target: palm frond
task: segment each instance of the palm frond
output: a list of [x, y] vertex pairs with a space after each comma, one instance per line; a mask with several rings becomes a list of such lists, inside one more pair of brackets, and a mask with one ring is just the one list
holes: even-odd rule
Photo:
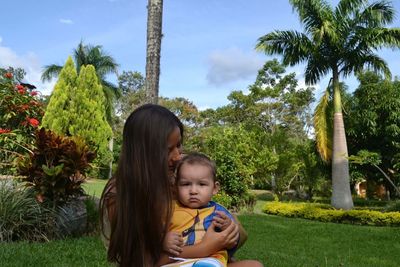
[[346, 56], [348, 60], [344, 63], [342, 67], [338, 72], [344, 76], [342, 77], [346, 77], [354, 72], [359, 73], [365, 70], [371, 70], [375, 72], [384, 74], [387, 78], [391, 78], [391, 73], [389, 68], [386, 62], [381, 58], [377, 55], [369, 51], [358, 50], [354, 50], [349, 52]]
[[111, 93], [111, 95], [112, 97], [117, 99], [121, 97], [122, 95], [120, 91], [120, 88], [115, 85], [112, 83], [105, 80], [101, 80], [102, 86], [108, 88]]
[[50, 64], [52, 65], [48, 65], [44, 66], [43, 71], [41, 78], [42, 82], [49, 81], [53, 78], [57, 77], [60, 73], [62, 68], [63, 67], [55, 64]]
[[343, 18], [347, 17], [353, 13], [355, 9], [356, 10], [359, 10], [363, 5], [368, 3], [368, 0], [341, 0], [335, 9], [335, 14], [336, 18], [338, 18], [343, 17]]
[[364, 9], [360, 12], [355, 13], [356, 16], [355, 19], [360, 25], [364, 25], [370, 28], [377, 27], [381, 27], [390, 23], [394, 20], [395, 14], [395, 10], [392, 4], [388, 1], [379, 1], [371, 4]]
[[331, 158], [332, 154], [332, 126], [330, 126], [332, 123], [330, 119], [329, 113], [330, 98], [329, 85], [324, 94], [321, 98], [315, 110], [313, 119], [314, 123], [315, 134], [317, 149], [321, 157], [324, 162], [328, 162]]
[[311, 85], [315, 84], [319, 81], [321, 77], [325, 76], [330, 71], [330, 67], [329, 62], [326, 58], [323, 58], [321, 54], [317, 53], [314, 53], [312, 57], [311, 55], [310, 57], [305, 70], [305, 80], [306, 84], [311, 84]]
[[311, 42], [305, 34], [294, 31], [275, 31], [259, 38], [256, 46], [256, 50], [261, 51], [267, 54], [283, 54], [283, 62], [285, 65], [289, 65], [293, 66], [306, 60], [311, 52], [312, 47], [313, 47]]
[[304, 29], [308, 34], [312, 35], [315, 41], [322, 40], [323, 36], [327, 34], [335, 36], [335, 30], [334, 32], [335, 25], [333, 21], [334, 14], [332, 8], [329, 3], [323, 0], [315, 1], [317, 0], [289, 0], [293, 8], [299, 14], [300, 20], [304, 27]]

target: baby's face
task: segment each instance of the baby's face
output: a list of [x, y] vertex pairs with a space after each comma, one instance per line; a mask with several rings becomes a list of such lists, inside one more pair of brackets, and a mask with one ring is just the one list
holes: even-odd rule
[[206, 166], [199, 164], [192, 164], [184, 163], [180, 168], [179, 178], [177, 182], [178, 200], [185, 206], [191, 208], [199, 208], [206, 205], [211, 200], [212, 196], [218, 192], [218, 187], [214, 181], [210, 168]]

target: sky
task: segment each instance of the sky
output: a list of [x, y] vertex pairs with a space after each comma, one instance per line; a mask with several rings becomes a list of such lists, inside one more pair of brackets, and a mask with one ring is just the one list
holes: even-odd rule
[[[288, 0], [164, 0], [163, 15], [163, 34], [161, 56], [160, 95], [166, 97], [185, 97], [194, 103], [199, 109], [214, 108], [228, 104], [227, 97], [232, 90], [247, 90], [248, 86], [254, 82], [258, 71], [266, 61], [280, 56], [267, 56], [254, 50], [258, 38], [274, 30], [302, 30], [297, 14], [293, 12]], [[1, 2], [2, 12], [0, 19], [0, 67], [23, 67], [27, 73], [25, 81], [36, 85], [43, 94], [50, 95], [56, 80], [42, 84], [40, 77], [44, 66], [51, 64], [63, 65], [68, 57], [81, 40], [86, 44], [101, 45], [105, 51], [114, 58], [119, 65], [119, 71], [140, 71], [144, 76], [146, 59], [147, 0], [14, 0]], [[386, 60], [394, 76], [400, 76], [400, 50], [394, 51], [386, 49], [377, 53]], [[296, 73], [300, 86], [304, 86], [304, 64], [286, 70]], [[392, 1], [397, 13], [396, 19], [389, 27], [400, 27], [400, 0]], [[315, 85], [318, 99], [328, 81], [328, 76]], [[357, 81], [353, 76], [345, 80], [351, 91], [357, 87]], [[109, 76], [110, 81], [116, 81], [115, 77]], [[334, 6], [337, 0], [329, 0]]]

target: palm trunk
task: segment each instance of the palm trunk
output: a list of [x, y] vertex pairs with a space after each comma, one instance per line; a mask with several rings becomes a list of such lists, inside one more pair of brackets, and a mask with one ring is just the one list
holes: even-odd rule
[[148, 10], [147, 33], [147, 44], [146, 67], [146, 78], [145, 82], [146, 94], [147, 102], [157, 104], [158, 100], [160, 65], [161, 42], [162, 34], [162, 16], [163, 0], [148, 0]]
[[351, 195], [348, 156], [347, 146], [342, 111], [338, 72], [337, 69], [333, 69], [334, 107], [333, 143], [332, 162], [332, 192], [331, 205], [337, 208], [348, 210], [353, 208], [353, 201]]

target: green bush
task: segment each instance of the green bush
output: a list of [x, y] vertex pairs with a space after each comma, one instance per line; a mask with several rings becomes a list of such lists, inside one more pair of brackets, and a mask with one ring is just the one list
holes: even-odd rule
[[275, 201], [265, 204], [263, 210], [265, 213], [290, 217], [302, 218], [327, 222], [346, 223], [350, 224], [384, 226], [400, 226], [400, 212], [387, 212], [385, 213], [377, 211], [367, 210], [351, 210], [347, 211], [341, 210], [336, 210], [328, 204], [304, 203], [284, 203]]
[[384, 210], [390, 212], [400, 212], [400, 200], [399, 200], [392, 202], [388, 204], [387, 205]]
[[21, 186], [10, 180], [0, 180], [0, 242], [5, 242], [25, 240], [34, 241], [46, 241], [56, 236], [56, 216], [54, 211], [46, 208], [36, 201], [34, 194], [26, 188]]
[[99, 229], [99, 200], [97, 197], [93, 196], [87, 196], [84, 201], [86, 207], [87, 217], [87, 226], [86, 228], [88, 233], [95, 232]]
[[95, 157], [95, 153], [90, 151], [88, 146], [79, 138], [63, 137], [43, 128], [36, 133], [36, 148], [31, 156], [20, 164], [20, 174], [27, 176], [23, 179], [28, 185], [34, 189], [37, 198], [40, 202], [47, 201], [53, 202], [55, 206], [60, 203], [67, 202], [69, 198], [83, 195], [84, 191], [81, 185], [86, 178], [86, 172]]
[[246, 131], [241, 127], [221, 127], [218, 126], [214, 127], [205, 128], [199, 133], [197, 138], [194, 143], [198, 142], [199, 151], [207, 155], [214, 160], [217, 166], [217, 177], [221, 185], [221, 189], [232, 198], [231, 206], [237, 209], [243, 204], [242, 200], [252, 184], [253, 180], [253, 175], [256, 171], [255, 163], [253, 159], [256, 152], [253, 143], [253, 136]]
[[213, 201], [214, 201], [228, 209], [231, 209], [232, 207], [232, 198], [224, 192], [222, 191], [221, 191], [217, 194], [213, 196]]

